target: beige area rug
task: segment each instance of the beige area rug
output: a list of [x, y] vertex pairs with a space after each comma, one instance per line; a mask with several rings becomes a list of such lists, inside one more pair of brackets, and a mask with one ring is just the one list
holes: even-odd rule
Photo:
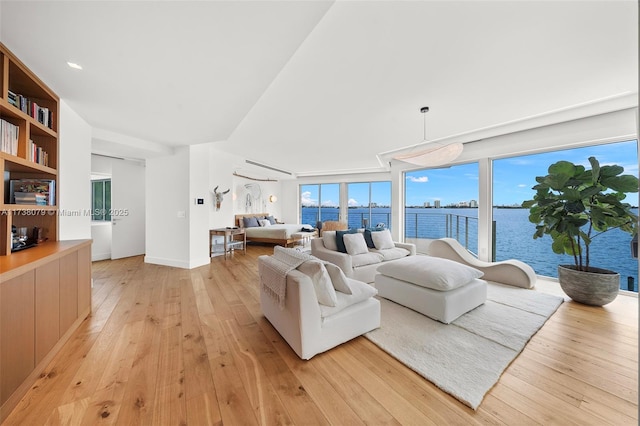
[[502, 373], [524, 348], [527, 343], [564, 301], [561, 297], [524, 289], [489, 283], [487, 300], [484, 304], [460, 317], [451, 324], [446, 325], [381, 297], [381, 327], [364, 335], [368, 339], [416, 372], [473, 409], [477, 409], [486, 394], [499, 379]]

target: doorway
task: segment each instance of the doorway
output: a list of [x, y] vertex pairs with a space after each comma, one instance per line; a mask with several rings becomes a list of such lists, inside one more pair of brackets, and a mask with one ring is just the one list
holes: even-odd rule
[[145, 171], [144, 162], [127, 160], [92, 153], [92, 240], [92, 260], [116, 259], [145, 254]]

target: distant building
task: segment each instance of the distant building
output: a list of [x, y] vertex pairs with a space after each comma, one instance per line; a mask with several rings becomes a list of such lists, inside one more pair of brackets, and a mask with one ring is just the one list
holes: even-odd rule
[[424, 203], [424, 207], [427, 208], [431, 207], [430, 206], [430, 202], [429, 201], [425, 201]]
[[440, 200], [435, 200], [434, 202], [434, 206], [435, 208], [439, 208], [441, 207], [441, 203]]
[[477, 200], [470, 200], [469, 205], [469, 207], [473, 208], [477, 208], [478, 207], [478, 203]]

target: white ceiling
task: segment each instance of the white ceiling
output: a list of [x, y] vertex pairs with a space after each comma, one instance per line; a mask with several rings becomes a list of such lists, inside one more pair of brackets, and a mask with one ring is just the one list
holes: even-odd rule
[[[228, 1], [1, 1], [0, 6], [0, 39], [85, 120], [104, 135], [125, 135], [132, 151], [138, 145], [161, 147], [215, 142], [219, 148], [298, 175], [381, 170], [379, 155], [421, 143], [423, 130], [420, 107], [428, 105], [427, 138], [469, 141], [478, 130], [614, 96], [638, 92], [638, 7], [635, 1], [345, 1]], [[69, 69], [67, 60], [82, 64], [84, 71]]]

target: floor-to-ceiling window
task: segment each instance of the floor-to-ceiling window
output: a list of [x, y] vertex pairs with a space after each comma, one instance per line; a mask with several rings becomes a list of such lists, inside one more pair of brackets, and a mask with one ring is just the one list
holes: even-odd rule
[[391, 182], [387, 181], [373, 182], [351, 183], [347, 184], [348, 198], [348, 224], [350, 228], [373, 227], [384, 225], [384, 227], [389, 228], [391, 223]]
[[478, 163], [470, 163], [449, 167], [417, 170], [405, 173], [405, 241], [416, 243], [418, 252], [425, 252], [430, 240], [446, 237], [454, 238], [474, 254], [478, 252]]
[[[557, 264], [573, 264], [573, 258], [566, 255], [556, 255], [551, 249], [551, 238], [547, 236], [534, 240], [535, 225], [528, 220], [529, 210], [521, 207], [522, 202], [533, 198], [535, 192], [532, 188], [536, 183], [536, 176], [543, 176], [547, 174], [549, 165], [561, 160], [569, 161], [590, 168], [588, 158], [593, 155], [602, 165], [615, 164], [624, 167], [624, 173], [638, 176], [638, 152], [637, 141], [630, 141], [571, 149], [493, 160], [493, 219], [495, 226], [495, 260], [514, 258], [530, 264], [538, 275], [557, 277]], [[591, 265], [620, 272], [621, 278], [621, 288], [625, 290], [638, 291], [638, 261], [632, 257], [630, 247], [631, 235], [616, 229], [606, 232], [595, 239], [590, 247]], [[634, 206], [637, 215], [638, 194], [627, 194], [625, 201]]]
[[308, 184], [306, 185], [300, 185], [300, 200], [301, 212], [300, 216], [303, 224], [309, 224], [314, 226], [318, 221], [339, 220], [340, 206], [340, 184]]

